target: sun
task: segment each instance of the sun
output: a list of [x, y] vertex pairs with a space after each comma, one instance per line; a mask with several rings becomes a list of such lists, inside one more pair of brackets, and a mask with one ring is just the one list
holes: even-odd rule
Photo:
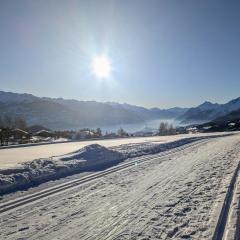
[[106, 56], [102, 55], [98, 56], [95, 56], [92, 60], [92, 62], [91, 67], [94, 74], [97, 78], [104, 79], [109, 78], [110, 74], [111, 74], [112, 68], [110, 59]]

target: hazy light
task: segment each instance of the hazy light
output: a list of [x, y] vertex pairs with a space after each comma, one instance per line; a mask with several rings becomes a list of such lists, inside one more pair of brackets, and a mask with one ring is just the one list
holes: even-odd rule
[[99, 56], [96, 56], [93, 58], [91, 68], [92, 66], [92, 70], [95, 76], [102, 79], [107, 78], [110, 76], [112, 68], [111, 66], [111, 62], [109, 58], [103, 55]]

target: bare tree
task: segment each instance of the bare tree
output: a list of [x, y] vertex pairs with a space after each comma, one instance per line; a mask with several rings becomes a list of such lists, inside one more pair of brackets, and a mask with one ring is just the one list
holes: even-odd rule
[[97, 137], [101, 137], [102, 136], [102, 132], [100, 128], [97, 128], [95, 132], [94, 132], [96, 136]]
[[6, 145], [8, 145], [9, 139], [11, 132], [10, 128], [2, 128], [0, 132], [0, 138], [1, 146]]
[[174, 125], [170, 124], [169, 127], [168, 131], [170, 135], [172, 135], [176, 134], [176, 129], [172, 126]]
[[159, 126], [158, 133], [160, 135], [171, 135], [176, 134], [176, 130], [173, 126], [172, 124], [168, 124], [167, 122], [161, 122]]
[[160, 136], [161, 135], [167, 135], [168, 131], [168, 123], [166, 122], [161, 122], [159, 128], [158, 132]]
[[4, 123], [2, 117], [0, 115], [0, 129], [4, 127]]
[[128, 133], [123, 130], [125, 129], [121, 128], [117, 131], [117, 135], [123, 137], [124, 136], [128, 136]]

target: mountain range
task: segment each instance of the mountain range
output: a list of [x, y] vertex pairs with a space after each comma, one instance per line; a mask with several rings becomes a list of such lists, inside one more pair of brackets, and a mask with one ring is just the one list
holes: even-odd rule
[[213, 103], [207, 101], [196, 107], [188, 108], [183, 108], [177, 107], [168, 109], [152, 108], [148, 109], [148, 108], [127, 104], [123, 104], [111, 102], [82, 101], [70, 99], [56, 98], [38, 97], [31, 94], [22, 93], [24, 94], [0, 91], [0, 117], [9, 116], [14, 118], [19, 117], [24, 118], [29, 126], [34, 125], [41, 125], [54, 130], [65, 129], [73, 129], [89, 127], [114, 126], [115, 125], [141, 123], [157, 119], [174, 119], [186, 125], [189, 124], [203, 123], [215, 120], [227, 119], [232, 117], [236, 118], [240, 117], [240, 97], [223, 104]]
[[0, 117], [9, 116], [14, 118], [19, 117], [24, 118], [27, 122], [28, 125], [42, 125], [48, 128], [56, 130], [59, 129], [72, 129], [88, 127], [96, 127], [134, 123], [139, 123], [156, 119], [171, 119], [176, 118], [182, 114], [188, 109], [184, 108], [179, 108], [163, 109], [155, 108], [149, 109], [142, 107], [126, 104], [122, 104], [110, 102], [104, 102], [71, 100], [60, 98], [55, 98], [37, 97], [33, 95], [24, 93], [24, 94], [0, 91]]
[[232, 112], [240, 109], [240, 98], [236, 98], [236, 99], [230, 101], [224, 104], [212, 103], [207, 101], [200, 105], [189, 109], [184, 113], [178, 117], [176, 118], [183, 124], [203, 123], [209, 121], [214, 120], [218, 118], [223, 117], [228, 114]]

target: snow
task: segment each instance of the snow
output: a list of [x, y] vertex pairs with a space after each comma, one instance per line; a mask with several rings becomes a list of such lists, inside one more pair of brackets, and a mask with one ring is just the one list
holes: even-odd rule
[[58, 157], [54, 157], [43, 159], [38, 159], [31, 161], [23, 163], [21, 167], [8, 169], [4, 169], [0, 170], [0, 193], [15, 191], [19, 189], [28, 187], [43, 182], [73, 173], [78, 169], [79, 171], [86, 169], [83, 167], [99, 166], [102, 164], [111, 163], [115, 163], [125, 159], [126, 157], [121, 153], [96, 144], [92, 144], [81, 149], [75, 152], [64, 155]]
[[[0, 168], [0, 194], [8, 192], [12, 192], [23, 188], [27, 188], [34, 185], [54, 179], [70, 175], [76, 172], [85, 171], [91, 169], [95, 170], [106, 165], [111, 166], [129, 158], [134, 158], [150, 154], [154, 154], [193, 142], [211, 135], [200, 135], [198, 134], [194, 136], [190, 135], [184, 135], [193, 137], [183, 137], [178, 139], [177, 136], [170, 138], [164, 143], [159, 142], [160, 138], [154, 138], [155, 141], [148, 141], [137, 143], [122, 144], [110, 147], [105, 147], [95, 143], [76, 150], [76, 151], [57, 156], [52, 156], [44, 158], [41, 158], [29, 161], [25, 161], [9, 168]], [[0, 151], [10, 151], [19, 150], [18, 149], [4, 149]], [[29, 147], [25, 148], [25, 150], [32, 149]]]
[[91, 163], [100, 162], [105, 162], [117, 160], [118, 161], [124, 159], [124, 155], [119, 152], [112, 150], [97, 144], [91, 144], [93, 145], [89, 145], [72, 153], [53, 158], [54, 159], [60, 160], [66, 162], [83, 160]]
[[182, 151], [163, 157], [156, 158], [157, 154], [152, 155], [154, 160], [114, 173], [80, 186], [68, 190], [57, 195], [46, 198], [2, 216], [0, 220], [1, 230], [0, 239], [30, 239], [47, 240], [54, 239], [75, 240], [114, 239], [118, 240], [129, 239], [143, 240], [150, 239], [211, 239], [226, 192], [226, 188], [239, 161], [240, 153], [240, 139], [239, 134], [225, 137], [213, 138], [209, 141], [202, 142], [197, 146], [193, 146]]
[[90, 169], [94, 169], [95, 170], [106, 165], [113, 165], [129, 158], [134, 158], [149, 154], [154, 154], [189, 143], [195, 141], [199, 140], [199, 138], [188, 138], [166, 143], [150, 143], [126, 144], [109, 148], [96, 144], [92, 144], [73, 152], [67, 154], [54, 157], [38, 159], [26, 162], [21, 165], [14, 168], [4, 169], [0, 169], [0, 193], [12, 192], [24, 188], [64, 176], [73, 174], [73, 173]]
[[65, 142], [70, 141], [66, 138], [60, 138], [56, 139], [52, 139], [51, 142]]
[[200, 133], [198, 134], [186, 134], [170, 136], [141, 137], [115, 139], [87, 141], [71, 142], [58, 143], [43, 145], [37, 145], [25, 147], [14, 148], [4, 149], [0, 149], [0, 169], [4, 169], [15, 168], [24, 162], [31, 161], [35, 159], [44, 158], [66, 154], [75, 151], [88, 145], [95, 144], [99, 144], [106, 147], [110, 147], [117, 146], [125, 144], [150, 143], [166, 143], [182, 139], [193, 137], [205, 136], [223, 134], [229, 134], [227, 133], [217, 133], [213, 134], [205, 133]]
[[208, 130], [212, 128], [212, 126], [207, 126], [203, 127], [204, 130]]
[[[239, 239], [239, 234], [240, 234], [238, 229], [239, 227], [239, 222], [238, 224], [239, 219], [240, 215], [239, 217], [240, 198], [240, 174], [238, 174], [235, 185], [235, 188], [233, 193], [233, 197], [230, 208], [229, 215], [224, 234], [223, 239], [227, 240], [230, 239]], [[237, 234], [235, 233], [237, 232]], [[235, 235], [236, 234], [236, 237]]]

